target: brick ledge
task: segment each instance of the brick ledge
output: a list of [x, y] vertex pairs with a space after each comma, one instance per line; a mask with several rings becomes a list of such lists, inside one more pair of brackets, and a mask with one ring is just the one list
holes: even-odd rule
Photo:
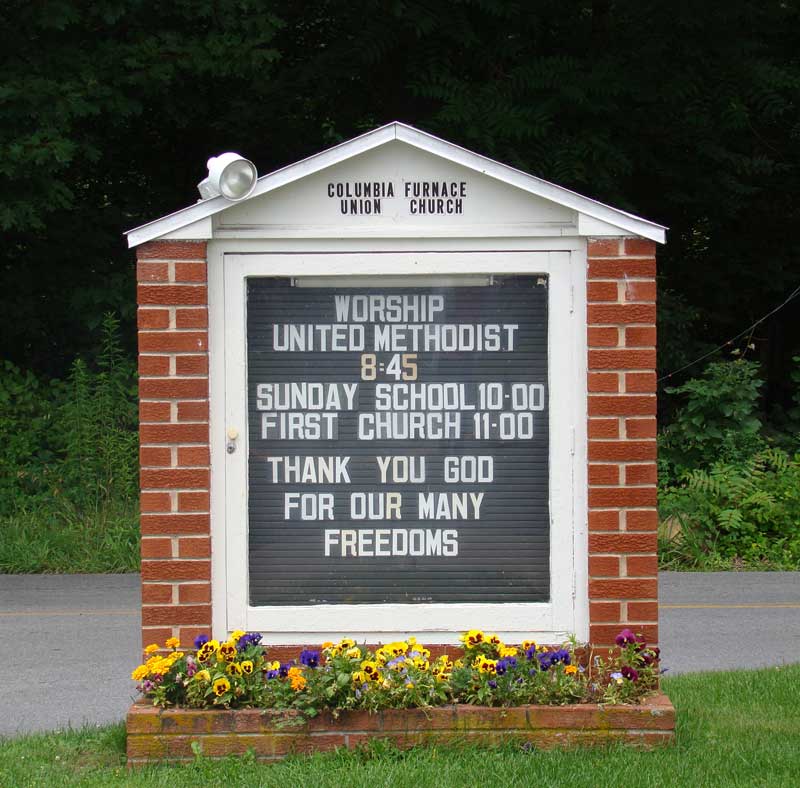
[[328, 751], [340, 747], [352, 748], [376, 738], [389, 740], [404, 748], [422, 744], [439, 744], [461, 742], [492, 744], [509, 741], [532, 744], [541, 748], [601, 745], [619, 741], [645, 750], [671, 743], [675, 732], [675, 710], [666, 694], [657, 693], [634, 705], [604, 706], [593, 704], [554, 706], [489, 707], [453, 705], [428, 709], [392, 709], [373, 714], [363, 711], [343, 711], [336, 720], [329, 712], [302, 723], [294, 712], [256, 709], [222, 710], [161, 709], [139, 702], [130, 708], [127, 718], [127, 743], [128, 765], [135, 766], [157, 761], [185, 761], [194, 758], [192, 744], [196, 741], [205, 757], [216, 758], [253, 751], [257, 759], [267, 761], [278, 760], [290, 754]]

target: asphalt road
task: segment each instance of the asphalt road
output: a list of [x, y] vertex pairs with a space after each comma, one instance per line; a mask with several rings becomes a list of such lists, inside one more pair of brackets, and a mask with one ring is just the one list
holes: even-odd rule
[[[0, 663], [4, 666], [0, 705], [0, 735], [92, 724], [98, 725], [121, 720], [135, 695], [129, 672], [139, 661], [139, 576], [135, 575], [12, 576], [0, 574]], [[662, 665], [673, 673], [776, 665], [800, 661], [800, 573], [661, 573], [661, 629]]]

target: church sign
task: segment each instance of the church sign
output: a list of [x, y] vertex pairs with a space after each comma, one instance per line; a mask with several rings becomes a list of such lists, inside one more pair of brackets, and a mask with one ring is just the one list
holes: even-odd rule
[[203, 193], [205, 200], [128, 233], [129, 244], [138, 247], [142, 471], [143, 637], [147, 643], [171, 634], [185, 641], [204, 629], [221, 638], [234, 629], [263, 631], [266, 643], [292, 645], [342, 637], [374, 644], [413, 634], [426, 643], [453, 644], [461, 631], [475, 627], [495, 631], [506, 641], [559, 642], [570, 633], [601, 646], [627, 625], [657, 640], [655, 541], [655, 246], [665, 229], [400, 124], [391, 124], [261, 178], [237, 202]]
[[292, 286], [292, 280], [253, 279], [248, 282], [247, 324], [249, 424], [249, 574], [250, 604], [376, 603], [547, 601], [549, 592], [547, 277], [487, 277], [471, 286], [411, 288]]

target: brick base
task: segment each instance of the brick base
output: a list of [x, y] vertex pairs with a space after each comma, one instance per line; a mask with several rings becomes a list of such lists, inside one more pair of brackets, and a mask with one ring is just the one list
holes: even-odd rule
[[180, 761], [193, 759], [192, 743], [197, 742], [204, 757], [216, 758], [253, 751], [259, 761], [278, 760], [290, 754], [329, 751], [339, 747], [353, 748], [372, 739], [390, 740], [402, 749], [417, 745], [462, 742], [493, 744], [508, 741], [532, 744], [543, 749], [620, 742], [647, 749], [672, 742], [675, 728], [675, 710], [666, 695], [660, 693], [645, 699], [640, 705], [608, 706], [589, 704], [566, 706], [531, 706], [502, 708], [454, 705], [424, 710], [386, 710], [376, 714], [360, 711], [344, 711], [337, 720], [327, 713], [301, 724], [293, 712], [252, 709], [231, 711], [215, 710], [160, 709], [136, 703], [127, 715], [127, 744], [128, 766], [134, 766], [156, 761]]

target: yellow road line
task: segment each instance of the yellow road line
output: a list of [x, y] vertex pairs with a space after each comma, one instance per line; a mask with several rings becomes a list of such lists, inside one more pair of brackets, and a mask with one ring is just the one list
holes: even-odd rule
[[51, 610], [46, 609], [42, 610], [20, 611], [0, 611], [0, 617], [48, 617], [107, 616], [130, 615], [139, 614], [140, 610], [136, 609], [108, 610], [109, 609], [98, 610]]
[[[140, 609], [123, 609], [117, 610], [99, 609], [79, 610], [45, 609], [43, 610], [17, 611], [0, 611], [0, 617], [62, 617], [139, 615]], [[800, 609], [800, 603], [753, 603], [751, 604], [661, 604], [660, 609], [670, 610], [677, 609]]]
[[752, 604], [661, 604], [660, 609], [800, 609], [800, 603], [754, 603]]

